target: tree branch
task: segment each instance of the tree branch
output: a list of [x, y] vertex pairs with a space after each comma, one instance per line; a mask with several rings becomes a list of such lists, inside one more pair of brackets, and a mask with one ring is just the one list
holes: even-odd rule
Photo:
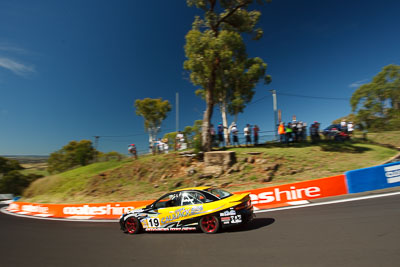
[[230, 11], [217, 22], [216, 28], [218, 28], [220, 24], [226, 20], [226, 19], [232, 15], [239, 9], [245, 6], [251, 2], [248, 0], [244, 0], [244, 2], [243, 2], [234, 8]]

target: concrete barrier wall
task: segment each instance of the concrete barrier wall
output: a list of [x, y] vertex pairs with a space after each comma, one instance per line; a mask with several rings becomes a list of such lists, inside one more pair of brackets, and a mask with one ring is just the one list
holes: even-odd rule
[[[309, 200], [319, 198], [335, 196], [351, 193], [356, 193], [386, 188], [391, 187], [400, 186], [400, 162], [397, 162], [379, 166], [350, 171], [343, 175], [336, 176], [301, 182], [270, 187], [241, 191], [235, 193], [249, 193], [255, 209], [265, 209], [292, 205], [305, 204]], [[79, 204], [42, 204], [19, 202], [14, 202], [9, 205], [8, 210], [16, 213], [44, 217], [57, 217], [79, 219], [116, 219], [129, 210], [150, 204], [153, 200], [144, 201], [90, 204], [89, 203]]]
[[10, 200], [14, 198], [14, 195], [12, 194], [0, 194], [0, 200]]
[[253, 206], [259, 209], [263, 209], [286, 206], [304, 204], [309, 200], [319, 198], [335, 196], [346, 194], [348, 193], [344, 174], [330, 177], [307, 181], [270, 187], [237, 192], [238, 193], [250, 193]]
[[396, 162], [383, 165], [367, 168], [360, 169], [346, 172], [345, 174], [349, 193], [356, 193], [375, 190], [393, 187], [400, 186], [400, 162]]
[[[331, 196], [346, 194], [347, 190], [344, 175], [337, 176], [302, 182], [258, 189], [236, 192], [237, 193], [249, 193], [255, 209], [262, 209], [300, 204], [305, 200]], [[98, 203], [91, 204], [87, 203], [79, 204], [43, 204], [20, 202], [14, 202], [9, 205], [8, 211], [20, 214], [42, 217], [54, 217], [76, 219], [116, 219], [129, 210], [138, 208], [152, 203], [154, 200], [146, 201], [124, 202], [112, 203]]]

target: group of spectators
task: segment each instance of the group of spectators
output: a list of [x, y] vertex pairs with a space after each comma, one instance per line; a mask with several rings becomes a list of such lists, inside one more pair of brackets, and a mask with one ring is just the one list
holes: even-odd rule
[[[281, 122], [278, 127], [278, 135], [279, 133], [281, 143], [298, 142], [305, 141], [307, 138], [307, 125], [305, 122], [299, 121], [295, 121], [291, 122], [290, 122], [285, 125], [285, 123]], [[318, 127], [316, 122], [314, 122], [314, 123], [310, 128], [310, 133], [312, 127]]]
[[[285, 144], [295, 142], [301, 142], [307, 140], [307, 123], [300, 121], [292, 120], [294, 121], [286, 123], [286, 126], [284, 122], [280, 122], [278, 129], [278, 133], [280, 137], [280, 142]], [[313, 121], [315, 122], [309, 127], [309, 132], [312, 143], [317, 143], [320, 139], [320, 131], [319, 129], [320, 125], [317, 121]]]
[[[210, 131], [213, 147], [225, 147], [225, 145], [230, 144], [234, 146], [240, 146], [239, 137], [239, 130], [237, 124], [233, 121], [227, 129], [228, 134], [227, 136], [228, 140], [225, 140], [225, 136], [224, 129], [225, 129], [222, 123], [218, 123], [217, 130], [216, 132], [213, 124], [211, 124]], [[254, 145], [258, 145], [259, 138], [259, 134], [260, 128], [256, 125], [252, 126], [247, 123], [243, 130], [245, 141], [246, 146], [253, 144]]]
[[[280, 142], [286, 144], [294, 142], [302, 142], [307, 140], [307, 123], [294, 120], [286, 124], [281, 121], [278, 127], [278, 131]], [[224, 147], [227, 145], [240, 146], [239, 137], [239, 131], [237, 123], [233, 122], [227, 129], [227, 136], [228, 140], [225, 139], [224, 127], [222, 123], [218, 123], [216, 131], [212, 123], [210, 127], [210, 131], [213, 147]], [[341, 140], [347, 140], [352, 136], [354, 129], [354, 123], [342, 120], [340, 124], [330, 126], [328, 131], [325, 130], [323, 133], [326, 139]], [[244, 140], [245, 145], [258, 145], [260, 128], [256, 125], [252, 126], [247, 123], [243, 130]], [[159, 140], [150, 143], [150, 151], [154, 154], [168, 153], [169, 148], [168, 144], [168, 140], [157, 139]], [[316, 121], [309, 126], [309, 133], [312, 143], [316, 143], [321, 140], [320, 131], [320, 123]], [[177, 150], [187, 149], [187, 145], [183, 133], [179, 131], [176, 137], [176, 146]], [[131, 144], [128, 148], [133, 157], [137, 158], [137, 153], [135, 145]]]

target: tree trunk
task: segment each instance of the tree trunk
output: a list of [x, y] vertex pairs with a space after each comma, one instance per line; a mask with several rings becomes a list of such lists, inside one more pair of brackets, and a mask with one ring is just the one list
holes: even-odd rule
[[212, 117], [214, 105], [214, 102], [212, 94], [212, 90], [210, 90], [206, 92], [206, 109], [204, 113], [202, 127], [202, 143], [203, 151], [206, 152], [211, 151], [212, 146], [212, 142], [210, 132], [210, 122]]
[[210, 124], [213, 113], [214, 105], [214, 94], [216, 77], [216, 73], [218, 62], [217, 60], [215, 65], [214, 63], [214, 65], [210, 76], [209, 84], [208, 82], [208, 87], [206, 90], [206, 94], [205, 98], [206, 102], [206, 109], [204, 113], [202, 127], [202, 147], [204, 152], [206, 152], [211, 151], [212, 147], [212, 142], [210, 132]]
[[224, 137], [226, 145], [228, 146], [230, 145], [230, 141], [228, 127], [229, 127], [228, 125], [226, 109], [226, 101], [222, 101], [224, 102], [221, 102], [220, 107], [222, 117], [222, 121], [224, 129]]

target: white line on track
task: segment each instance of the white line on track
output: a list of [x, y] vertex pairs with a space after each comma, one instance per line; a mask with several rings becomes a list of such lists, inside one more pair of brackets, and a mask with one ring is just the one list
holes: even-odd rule
[[376, 198], [385, 197], [396, 195], [400, 195], [400, 192], [395, 192], [391, 193], [388, 193], [376, 195], [369, 196], [357, 197], [349, 199], [345, 199], [330, 201], [317, 203], [313, 203], [304, 205], [296, 206], [292, 206], [279, 208], [264, 210], [259, 210], [253, 212], [255, 213], [261, 213], [278, 211], [283, 210], [294, 209], [299, 208], [303, 208], [315, 206], [327, 205], [341, 203], [356, 201], [370, 199]]

